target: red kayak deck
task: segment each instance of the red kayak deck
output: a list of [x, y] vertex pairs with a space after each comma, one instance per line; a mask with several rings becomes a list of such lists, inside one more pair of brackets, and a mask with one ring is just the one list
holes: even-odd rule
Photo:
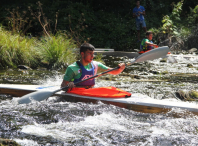
[[131, 97], [131, 93], [125, 91], [118, 88], [112, 87], [99, 87], [97, 88], [91, 88], [87, 89], [83, 88], [73, 88], [68, 90], [67, 93], [69, 93], [81, 95], [86, 96], [107, 98], [122, 98]]

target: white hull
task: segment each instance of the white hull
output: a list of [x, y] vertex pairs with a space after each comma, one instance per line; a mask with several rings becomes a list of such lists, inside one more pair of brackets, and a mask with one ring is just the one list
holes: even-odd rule
[[[132, 96], [128, 98], [103, 98], [84, 96], [73, 94], [63, 92], [65, 91], [60, 91], [55, 94], [55, 96], [59, 96], [63, 97], [66, 101], [81, 102], [95, 102], [100, 101], [108, 104], [112, 104], [121, 107], [133, 110], [140, 112], [151, 113], [158, 113], [170, 111], [173, 108], [178, 108], [187, 110], [192, 112], [198, 115], [198, 104], [173, 100], [159, 100], [151, 98], [145, 95], [140, 94], [138, 93], [132, 94]], [[16, 97], [19, 97], [29, 93], [32, 92], [39, 90], [49, 90], [53, 91], [59, 88], [60, 87], [55, 86], [51, 86], [33, 85], [26, 85], [6, 84], [0, 84], [0, 94], [8, 94], [12, 95]]]

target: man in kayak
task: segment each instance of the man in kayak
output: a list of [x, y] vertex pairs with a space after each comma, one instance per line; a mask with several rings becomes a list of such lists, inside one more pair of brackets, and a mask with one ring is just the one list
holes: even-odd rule
[[146, 28], [146, 24], [144, 18], [145, 12], [145, 8], [144, 7], [140, 5], [140, 0], [137, 0], [136, 2], [136, 6], [133, 10], [133, 17], [136, 17], [136, 24], [137, 34], [138, 42], [140, 42], [140, 26], [144, 29], [145, 33], [147, 31]]
[[[95, 47], [92, 45], [88, 43], [83, 43], [80, 48], [80, 52], [81, 58], [80, 60], [75, 62], [67, 67], [64, 77], [62, 82], [61, 87], [69, 86], [69, 88], [71, 88], [75, 87], [75, 85], [74, 84], [79, 81], [86, 79], [97, 74], [97, 71], [106, 71], [112, 69], [99, 62], [93, 61], [94, 55], [94, 51]], [[91, 79], [84, 82], [77, 84], [76, 86], [79, 87], [89, 88], [95, 85], [95, 79]], [[107, 74], [110, 74], [116, 75], [122, 72], [125, 68], [125, 63], [121, 63], [119, 64], [120, 68], [112, 71]]]
[[152, 41], [153, 35], [152, 31], [147, 31], [146, 34], [146, 38], [142, 40], [140, 47], [141, 52], [145, 52], [151, 50], [155, 47], [157, 48], [158, 47], [156, 43], [155, 45]]

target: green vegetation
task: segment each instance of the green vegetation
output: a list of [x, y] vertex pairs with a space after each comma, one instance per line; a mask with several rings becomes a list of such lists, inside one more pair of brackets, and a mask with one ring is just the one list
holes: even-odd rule
[[35, 38], [22, 37], [20, 34], [12, 34], [11, 32], [4, 30], [1, 26], [0, 29], [0, 62], [0, 67], [15, 67], [20, 64], [29, 65], [27, 66], [33, 67], [37, 67], [40, 65], [44, 65], [48, 67], [55, 67], [66, 66], [74, 61], [76, 57], [74, 50], [76, 46], [72, 40], [67, 37], [67, 35], [60, 33], [54, 36], [50, 37], [46, 37], [39, 40]]
[[47, 64], [51, 67], [57, 67], [66, 66], [70, 64], [76, 60], [76, 54], [78, 54], [75, 50], [76, 46], [74, 42], [71, 38], [70, 40], [67, 35], [62, 33], [57, 33], [55, 36], [51, 35], [51, 37], [45, 37], [40, 40], [42, 41], [37, 41], [38, 52], [41, 59], [41, 62]]
[[[4, 26], [9, 26], [9, 29], [21, 32], [21, 34], [31, 34], [34, 36], [41, 36], [44, 34], [49, 35], [47, 34], [55, 33], [60, 30], [66, 30], [68, 36], [73, 38], [78, 46], [85, 41], [89, 42], [97, 48], [113, 48], [120, 51], [125, 50], [130, 51], [135, 48], [139, 48], [139, 44], [135, 43], [137, 42], [135, 20], [132, 14], [133, 9], [136, 5], [136, 0], [129, 0], [123, 1], [113, 0], [91, 1], [77, 0], [73, 1], [67, 0], [62, 1], [58, 0], [51, 0], [50, 2], [47, 0], [29, 0], [31, 1], [20, 0], [20, 2], [12, 0], [2, 2], [0, 12], [1, 16], [0, 21]], [[145, 21], [146, 19], [147, 29], [164, 27], [166, 32], [178, 32], [178, 35], [183, 36], [180, 32], [188, 35], [191, 30], [191, 27], [186, 27], [187, 23], [185, 22], [191, 22], [191, 26], [194, 26], [197, 15], [196, 10], [193, 9], [197, 3], [195, 1], [165, 0], [150, 0], [148, 1], [141, 1], [141, 5], [145, 7], [146, 11]], [[145, 37], [144, 32], [141, 30], [141, 38]], [[21, 30], [17, 30], [16, 28], [21, 28]], [[157, 39], [153, 40], [157, 42]]]
[[[137, 42], [135, 20], [132, 14], [133, 9], [136, 5], [136, 0], [117, 1], [119, 0], [86, 1], [80, 0], [72, 1], [66, 0], [62, 1], [52, 0], [50, 2], [47, 0], [31, 0], [27, 2], [24, 0], [19, 1], [9, 0], [7, 1], [3, 1], [0, 7], [0, 21], [3, 27], [1, 27], [0, 42], [1, 52], [0, 67], [15, 67], [19, 64], [29, 65], [29, 66], [34, 67], [41, 65], [47, 65], [47, 67], [56, 67], [65, 66], [75, 60], [76, 56], [73, 48], [77, 48], [84, 42], [89, 42], [97, 48], [113, 48], [117, 51], [131, 51], [136, 48], [140, 48]], [[198, 3], [193, 1], [181, 0], [174, 0], [174, 2], [170, 0], [150, 0], [148, 1], [141, 1], [141, 5], [145, 7], [146, 11], [146, 15], [145, 18], [148, 30], [154, 31], [155, 37], [153, 40], [157, 43], [159, 34], [167, 34], [169, 38], [174, 37], [182, 44], [191, 36], [198, 32], [197, 21], [198, 23], [198, 6], [194, 6]], [[141, 32], [141, 38], [144, 38], [144, 32]], [[99, 55], [98, 59], [102, 59]], [[29, 38], [26, 36], [32, 36]]]
[[193, 90], [191, 90], [189, 94], [190, 94], [190, 97], [194, 99], [198, 99], [198, 92]]
[[12, 34], [11, 32], [7, 31], [5, 31], [1, 26], [0, 29], [0, 49], [0, 66], [3, 67], [9, 66], [16, 67], [17, 64], [21, 64], [32, 65], [36, 64], [38, 60], [36, 59], [39, 57], [37, 53], [37, 51], [35, 47], [33, 47], [34, 41], [34, 39], [31, 39], [23, 37], [18, 34]]
[[178, 42], [180, 43], [184, 43], [184, 41], [186, 41], [189, 36], [195, 33], [196, 33], [198, 19], [198, 4], [197, 7], [196, 5], [194, 9], [190, 7], [190, 11], [189, 14], [185, 14], [188, 12], [183, 12], [184, 2], [186, 1], [182, 0], [177, 3], [178, 4], [173, 3], [173, 9], [171, 14], [166, 14], [168, 15], [163, 16], [162, 22], [162, 26], [158, 28], [151, 28], [150, 30], [154, 32], [155, 35], [157, 35], [161, 33], [168, 34], [168, 38], [175, 37]]

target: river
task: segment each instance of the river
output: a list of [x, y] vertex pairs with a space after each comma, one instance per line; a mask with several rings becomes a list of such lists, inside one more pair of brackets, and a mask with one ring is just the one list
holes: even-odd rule
[[[50, 97], [47, 101], [37, 102], [33, 102], [27, 105], [19, 105], [16, 103], [17, 97], [13, 98], [8, 95], [1, 95], [0, 110], [0, 134], [1, 138], [5, 138], [12, 139], [20, 144], [24, 146], [73, 146], [73, 145], [80, 146], [113, 146], [115, 145], [120, 146], [137, 145], [141, 146], [146, 145], [165, 145], [169, 146], [176, 145], [198, 145], [198, 123], [197, 116], [187, 111], [179, 109], [173, 109], [167, 113], [154, 114], [142, 113], [105, 104], [98, 102], [97, 104], [77, 102], [78, 103], [67, 102], [58, 97]], [[153, 98], [162, 99], [162, 98], [179, 100], [174, 93], [178, 90], [196, 90], [198, 87], [197, 83], [198, 79], [197, 75], [198, 71], [198, 58], [184, 59], [182, 55], [176, 58], [179, 63], [160, 62], [160, 58], [155, 60], [142, 63], [134, 64], [126, 68], [125, 73], [117, 76], [108, 75], [104, 77], [100, 77], [96, 79], [96, 86], [114, 86], [125, 90], [129, 92], [146, 94]], [[1, 72], [1, 83], [13, 83], [51, 85], [60, 85], [64, 71], [38, 71], [34, 70], [30, 71], [18, 71], [8, 69]], [[121, 58], [104, 58], [104, 61], [110, 66], [116, 66], [117, 63], [124, 61], [128, 62], [131, 59]], [[192, 68], [188, 67], [188, 64], [193, 64]], [[37, 76], [41, 77], [38, 80]]]

